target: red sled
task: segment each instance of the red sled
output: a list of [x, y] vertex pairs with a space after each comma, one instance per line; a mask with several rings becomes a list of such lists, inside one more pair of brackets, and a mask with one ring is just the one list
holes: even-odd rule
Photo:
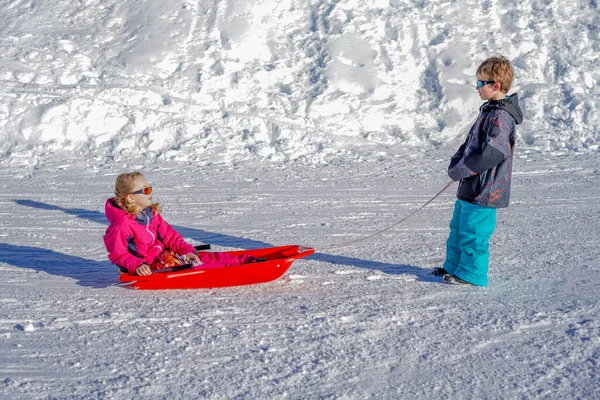
[[286, 246], [227, 252], [228, 254], [236, 256], [244, 254], [267, 260], [265, 261], [233, 266], [214, 267], [203, 269], [190, 268], [174, 271], [159, 271], [147, 276], [141, 276], [125, 273], [120, 276], [121, 286], [128, 286], [133, 289], [148, 290], [177, 289], [193, 289], [227, 287], [264, 283], [280, 278], [289, 268], [295, 260], [314, 254], [314, 248], [293, 245]]

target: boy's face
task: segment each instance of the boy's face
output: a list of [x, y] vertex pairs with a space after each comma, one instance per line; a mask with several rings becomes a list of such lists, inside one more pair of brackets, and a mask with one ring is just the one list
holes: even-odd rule
[[[498, 82], [491, 84], [486, 84], [481, 87], [475, 87], [481, 99], [485, 101], [492, 99], [493, 100], [500, 100], [505, 98], [505, 93], [500, 91], [500, 87], [502, 86]], [[494, 81], [491, 78], [477, 74], [477, 80], [482, 81]]]

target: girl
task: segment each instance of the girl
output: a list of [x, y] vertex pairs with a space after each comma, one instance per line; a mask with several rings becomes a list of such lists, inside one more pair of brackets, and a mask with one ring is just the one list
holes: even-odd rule
[[110, 224], [103, 239], [111, 262], [125, 269], [130, 273], [144, 276], [151, 275], [153, 270], [171, 266], [174, 252], [186, 263], [202, 264], [203, 268], [219, 266], [231, 266], [257, 261], [254, 257], [243, 255], [238, 257], [223, 253], [214, 252], [198, 254], [194, 247], [183, 240], [182, 236], [163, 219], [160, 213], [159, 203], [152, 203], [152, 188], [140, 172], [120, 174], [117, 178], [115, 188], [115, 197], [108, 199], [105, 206], [105, 213]]

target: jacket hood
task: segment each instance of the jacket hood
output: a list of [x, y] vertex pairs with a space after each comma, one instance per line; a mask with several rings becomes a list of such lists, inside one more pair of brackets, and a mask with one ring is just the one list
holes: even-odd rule
[[110, 198], [106, 201], [105, 208], [105, 214], [110, 224], [112, 224], [130, 215], [116, 203], [116, 198], [112, 197], [114, 198]]
[[517, 125], [523, 122], [523, 114], [519, 104], [518, 94], [515, 94], [508, 96], [504, 99], [500, 100], [491, 100], [484, 104], [481, 108], [488, 109], [495, 108], [504, 110], [508, 112], [514, 119]]
[[152, 221], [154, 216], [154, 212], [151, 207], [146, 207], [140, 212], [136, 215], [132, 215], [119, 206], [117, 202], [115, 197], [108, 199], [105, 205], [105, 213], [108, 220], [111, 224], [115, 223], [126, 218], [135, 219], [139, 224], [146, 225]]

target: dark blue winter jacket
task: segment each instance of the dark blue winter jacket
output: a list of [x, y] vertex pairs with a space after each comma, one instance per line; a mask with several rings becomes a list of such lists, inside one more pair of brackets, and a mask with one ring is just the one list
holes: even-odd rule
[[490, 208], [500, 208], [507, 207], [509, 203], [512, 174], [512, 164], [515, 141], [515, 126], [523, 121], [523, 114], [519, 106], [518, 95], [514, 94], [502, 100], [489, 100], [481, 106], [479, 115], [475, 123], [470, 130], [466, 140], [456, 153], [451, 159], [447, 174], [455, 181], [460, 181], [457, 196], [460, 200]]

